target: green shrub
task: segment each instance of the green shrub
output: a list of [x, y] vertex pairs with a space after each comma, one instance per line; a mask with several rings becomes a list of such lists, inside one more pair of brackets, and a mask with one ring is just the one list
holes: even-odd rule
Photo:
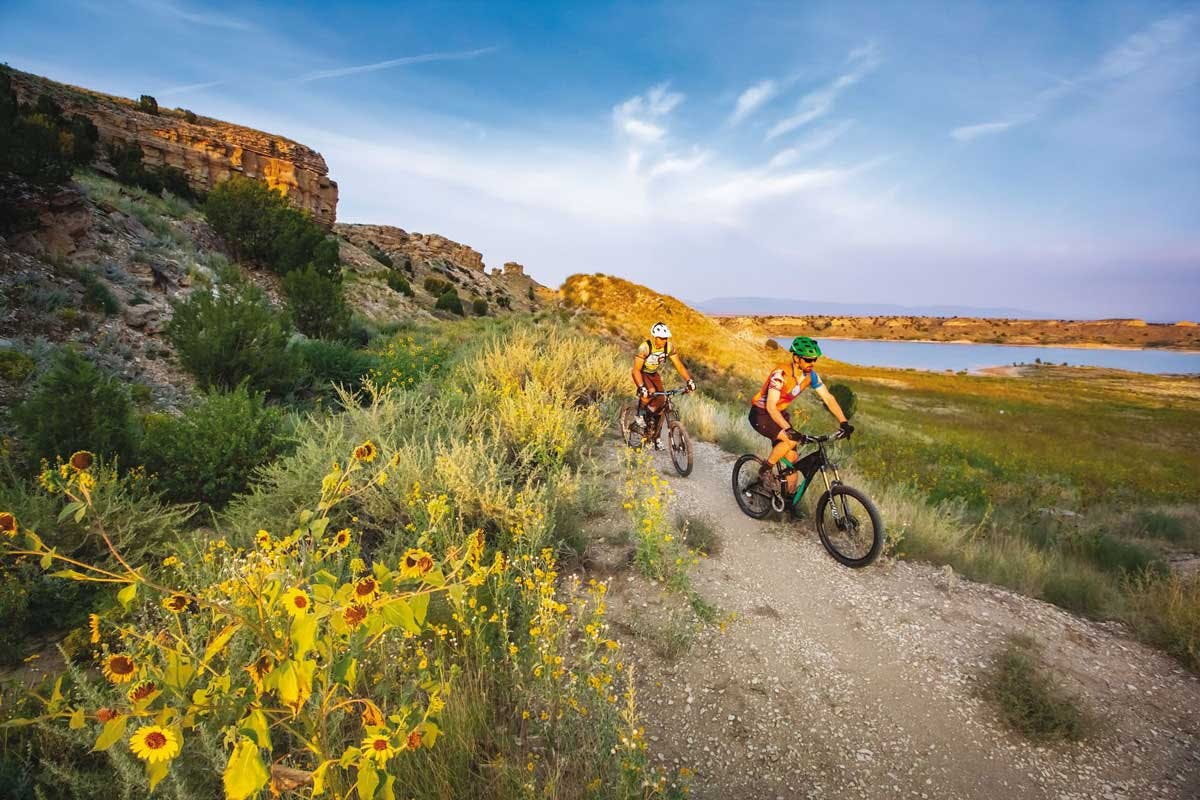
[[425, 290], [431, 294], [440, 296], [452, 287], [450, 283], [437, 277], [429, 276], [424, 279], [423, 286]]
[[482, 298], [476, 298], [472, 304], [472, 311], [475, 316], [485, 316], [488, 314], [489, 308], [488, 302]]
[[35, 457], [51, 459], [58, 455], [67, 456], [77, 450], [90, 450], [104, 457], [116, 457], [123, 463], [131, 463], [136, 440], [131, 405], [126, 388], [121, 381], [103, 372], [72, 348], [63, 348], [57, 354], [51, 367], [40, 379], [28, 399], [15, 410], [17, 425], [28, 441]]
[[328, 277], [311, 264], [303, 269], [294, 270], [286, 275], [283, 281], [289, 313], [296, 328], [307, 336], [317, 338], [338, 338], [345, 335], [350, 319], [350, 313], [344, 298], [341, 280]]
[[853, 418], [857, 404], [857, 396], [851, 387], [843, 383], [831, 384], [829, 390], [833, 395], [841, 408], [847, 419]]
[[375, 260], [390, 268], [394, 267], [394, 263], [391, 257], [373, 242], [369, 242], [367, 246], [367, 251]]
[[192, 111], [188, 109], [182, 109], [182, 115], [185, 121], [191, 124], [196, 124], [198, 121], [198, 116]]
[[389, 271], [387, 278], [387, 284], [392, 290], [412, 298], [415, 294], [408, 280], [397, 272], [393, 271]]
[[1142, 510], [1135, 515], [1134, 523], [1140, 534], [1150, 537], [1176, 543], [1182, 542], [1188, 538], [1188, 531], [1183, 520], [1176, 516], [1162, 512]]
[[312, 382], [319, 389], [327, 388], [334, 383], [352, 391], [361, 389], [363, 379], [382, 367], [382, 361], [379, 356], [360, 350], [339, 342], [316, 340], [305, 340], [294, 345]]
[[[153, 195], [159, 195], [165, 190], [176, 196], [190, 201], [200, 198], [191, 185], [185, 173], [180, 169], [165, 165], [153, 168], [146, 167], [143, 162], [144, 154], [139, 144], [131, 143], [111, 143], [107, 149], [107, 156], [117, 175], [118, 181], [124, 184], [138, 187]], [[160, 234], [170, 229], [156, 230]], [[148, 227], [155, 228], [142, 220]]]
[[137, 109], [142, 112], [157, 115], [159, 114], [159, 107], [156, 99], [152, 96], [143, 94], [139, 98], [137, 105]]
[[84, 292], [82, 300], [83, 307], [89, 310], [102, 312], [106, 317], [117, 313], [120, 309], [120, 305], [110, 289], [103, 283], [99, 279], [93, 271], [85, 270], [80, 275], [80, 280], [84, 287]]
[[1130, 603], [1130, 621], [1139, 637], [1164, 649], [1194, 671], [1200, 671], [1200, 574], [1182, 575], [1173, 571], [1165, 575], [1147, 572], [1128, 580], [1127, 586]]
[[238, 256], [261, 264], [283, 275], [312, 264], [318, 272], [331, 277], [338, 273], [338, 243], [308, 215], [292, 207], [281, 192], [270, 189], [264, 182], [236, 175], [212, 189], [204, 203], [204, 212], [213, 228], [225, 238]]
[[462, 316], [466, 315], [461, 299], [456, 290], [452, 288], [447, 288], [439, 297], [435, 304], [435, 309], [451, 312]]
[[183, 366], [194, 375], [202, 388], [233, 389], [246, 380], [250, 389], [278, 396], [286, 394], [295, 388], [301, 374], [298, 357], [286, 349], [290, 331], [286, 316], [272, 308], [263, 292], [250, 283], [223, 284], [215, 297], [209, 290], [194, 290], [184, 301], [173, 303], [174, 313], [166, 331]]
[[33, 373], [36, 363], [32, 358], [13, 349], [0, 349], [0, 378], [12, 384], [21, 384]]
[[147, 420], [143, 452], [144, 467], [154, 476], [154, 484], [167, 500], [174, 502], [202, 502], [213, 508], [222, 508], [233, 495], [245, 489], [255, 469], [276, 457], [281, 450], [281, 416], [278, 410], [264, 406], [262, 395], [251, 393], [243, 386], [231, 392], [210, 392], [198, 404], [187, 409], [178, 417], [159, 415]]
[[93, 158], [98, 135], [96, 128], [88, 119], [79, 115], [67, 119], [52, 98], [41, 94], [32, 105], [20, 105], [7, 67], [0, 66], [0, 174], [6, 173], [16, 179], [0, 180], [0, 232], [22, 230], [36, 223], [36, 216], [22, 212], [22, 180], [44, 187], [59, 185], [68, 181], [74, 167], [89, 163]]
[[1083, 737], [1088, 721], [1078, 706], [1078, 701], [1067, 694], [1040, 661], [1038, 650], [1033, 640], [1025, 636], [1011, 636], [1004, 649], [996, 655], [983, 683], [983, 693], [999, 710], [1005, 722], [1028, 738], [1039, 741], [1067, 740], [1076, 742]]
[[507, 294], [503, 294], [498, 297], [497, 301], [497, 305], [505, 309], [511, 309], [511, 298]]
[[529, 286], [527, 292], [528, 299], [533, 303], [536, 299], [535, 293], [532, 286]]

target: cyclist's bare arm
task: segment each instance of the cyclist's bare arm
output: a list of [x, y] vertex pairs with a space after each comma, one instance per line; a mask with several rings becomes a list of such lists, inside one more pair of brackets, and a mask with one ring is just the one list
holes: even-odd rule
[[825, 385], [822, 385], [815, 390], [828, 409], [840, 423], [846, 422], [847, 419], [836, 398], [828, 389]]
[[643, 387], [642, 367], [643, 367], [645, 361], [645, 357], [639, 354], [634, 357], [631, 375], [635, 383], [639, 388]]

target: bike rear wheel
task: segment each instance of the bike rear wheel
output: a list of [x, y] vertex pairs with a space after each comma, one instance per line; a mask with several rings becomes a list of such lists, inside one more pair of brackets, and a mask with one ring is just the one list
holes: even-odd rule
[[732, 476], [732, 488], [739, 507], [745, 514], [755, 519], [765, 518], [772, 510], [771, 500], [773, 495], [761, 484], [759, 470], [767, 462], [752, 453], [741, 456], [734, 465]]
[[690, 439], [683, 424], [672, 420], [669, 424], [668, 437], [668, 446], [673, 466], [681, 477], [687, 477], [693, 469], [693, 457]]
[[835, 560], [844, 565], [853, 568], [860, 568], [871, 564], [881, 552], [885, 537], [883, 524], [879, 514], [872, 501], [856, 488], [837, 483], [819, 499], [815, 514], [817, 532], [824, 547]]

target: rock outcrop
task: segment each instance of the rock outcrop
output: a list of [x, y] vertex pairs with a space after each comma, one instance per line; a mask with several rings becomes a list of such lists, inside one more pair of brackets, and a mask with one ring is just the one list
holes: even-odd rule
[[468, 270], [484, 273], [484, 264], [482, 254], [470, 247], [436, 234], [411, 233], [393, 226], [358, 224], [340, 224], [335, 226], [335, 232], [359, 246], [372, 245], [394, 257], [398, 255], [409, 258], [413, 263], [437, 261], [446, 261]]
[[182, 170], [195, 190], [206, 192], [236, 173], [262, 181], [283, 192], [294, 205], [311, 213], [318, 222], [329, 227], [335, 222], [338, 195], [337, 184], [329, 178], [327, 165], [320, 154], [287, 138], [173, 109], [164, 109], [156, 114], [144, 112], [131, 100], [82, 89], [14, 70], [11, 79], [21, 102], [29, 102], [41, 93], [51, 96], [68, 115], [79, 113], [91, 119], [98, 129], [102, 145], [136, 143], [142, 149], [146, 166], [170, 166]]

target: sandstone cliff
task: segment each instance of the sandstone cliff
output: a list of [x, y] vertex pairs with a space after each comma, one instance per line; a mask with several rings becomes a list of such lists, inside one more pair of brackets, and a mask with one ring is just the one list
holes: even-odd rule
[[13, 83], [21, 102], [28, 102], [39, 94], [51, 95], [67, 114], [82, 113], [96, 125], [103, 143], [135, 143], [141, 146], [147, 166], [167, 165], [182, 170], [195, 190], [206, 192], [235, 173], [260, 180], [283, 192], [297, 207], [309, 211], [318, 222], [331, 227], [335, 220], [338, 195], [337, 184], [329, 178], [327, 166], [321, 154], [289, 139], [173, 109], [163, 109], [157, 114], [145, 113], [131, 100], [70, 86], [16, 70], [12, 71]]

